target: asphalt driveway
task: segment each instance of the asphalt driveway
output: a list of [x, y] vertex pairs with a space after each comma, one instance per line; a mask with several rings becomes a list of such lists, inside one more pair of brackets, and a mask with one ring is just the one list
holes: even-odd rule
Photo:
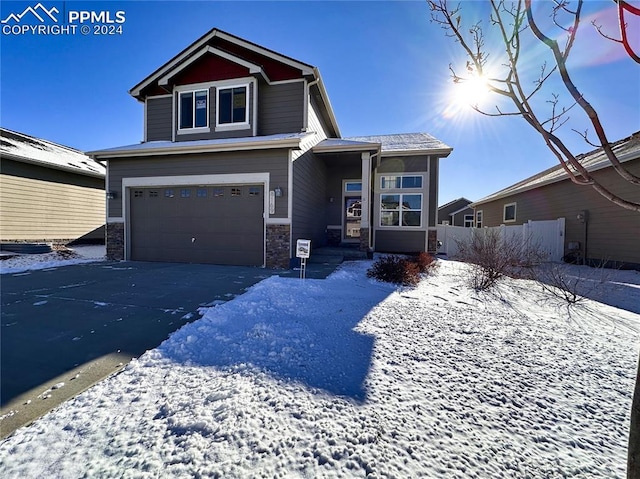
[[[278, 271], [247, 267], [162, 263], [126, 262], [101, 262], [13, 274], [5, 274], [1, 277], [0, 394], [0, 433], [3, 437], [123, 367], [128, 361], [157, 346], [173, 332], [185, 324], [199, 318], [198, 309], [232, 299], [254, 284], [273, 274], [296, 277], [296, 271]], [[312, 276], [323, 277], [334, 269], [334, 265], [320, 268]]]

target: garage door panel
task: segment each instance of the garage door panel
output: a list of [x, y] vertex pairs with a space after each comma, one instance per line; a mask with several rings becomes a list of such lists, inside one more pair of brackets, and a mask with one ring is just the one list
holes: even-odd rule
[[130, 255], [133, 260], [247, 265], [262, 265], [264, 261], [264, 189], [262, 185], [216, 186], [178, 186], [163, 188], [134, 188], [130, 190]]

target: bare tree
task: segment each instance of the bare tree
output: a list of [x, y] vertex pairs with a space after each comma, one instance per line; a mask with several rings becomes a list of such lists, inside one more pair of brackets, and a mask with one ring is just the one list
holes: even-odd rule
[[[540, 134], [547, 147], [553, 153], [572, 182], [591, 187], [606, 199], [623, 208], [640, 212], [640, 202], [621, 197], [597, 181], [579, 161], [580, 156], [573, 153], [561, 138], [558, 131], [568, 121], [570, 112], [581, 112], [587, 117], [597, 141], [589, 139], [589, 131], [578, 132], [586, 142], [596, 148], [601, 148], [613, 168], [624, 182], [640, 187], [640, 178], [627, 169], [618, 159], [596, 110], [578, 88], [567, 67], [567, 62], [575, 43], [577, 33], [581, 26], [584, 1], [555, 0], [546, 3], [552, 5], [551, 17], [554, 28], [558, 28], [561, 36], [546, 34], [534, 14], [531, 0], [489, 0], [490, 14], [486, 23], [465, 24], [461, 3], [453, 5], [447, 0], [427, 0], [433, 21], [445, 30], [445, 34], [459, 43], [466, 55], [466, 68], [464, 74], [458, 74], [453, 66], [449, 66], [454, 82], [459, 83], [475, 78], [483, 79], [487, 89], [506, 101], [510, 109], [496, 105], [495, 110], [487, 111], [477, 105], [470, 105], [479, 113], [489, 116], [520, 116]], [[551, 51], [552, 61], [541, 65], [537, 78], [531, 83], [525, 82], [521, 70], [523, 47], [523, 33], [528, 30]], [[632, 405], [627, 470], [627, 479], [640, 479], [640, 361]], [[619, 24], [619, 39], [606, 34], [601, 26], [593, 23], [602, 36], [621, 44], [630, 59], [640, 64], [640, 57], [629, 40], [629, 26], [626, 15], [640, 17], [640, 9], [625, 0], [611, 0], [617, 5]], [[561, 77], [561, 86], [571, 99], [565, 107], [561, 103], [561, 95], [554, 93], [546, 102], [551, 109], [540, 108], [536, 100], [546, 83], [557, 76]], [[488, 63], [491, 55], [499, 58], [500, 75], [489, 76]], [[500, 47], [492, 48], [487, 45], [487, 32], [495, 33], [500, 40]]]
[[[570, 2], [566, 0], [553, 0], [552, 21], [562, 33], [562, 45], [552, 36], [545, 35], [534, 17], [530, 0], [490, 0], [491, 11], [486, 28], [481, 22], [469, 26], [464, 24], [461, 5], [452, 6], [448, 0], [428, 0], [432, 15], [432, 20], [444, 28], [447, 36], [454, 38], [467, 55], [466, 72], [459, 75], [453, 66], [449, 67], [455, 83], [462, 83], [472, 78], [482, 78], [488, 90], [507, 100], [510, 105], [509, 110], [496, 106], [494, 111], [483, 110], [477, 104], [471, 106], [478, 112], [488, 116], [520, 116], [536, 130], [572, 181], [577, 184], [590, 186], [608, 200], [624, 208], [640, 212], [640, 202], [620, 197], [595, 179], [579, 161], [579, 156], [573, 153], [558, 134], [559, 128], [569, 120], [569, 114], [576, 106], [587, 116], [598, 142], [591, 141], [587, 131], [578, 132], [592, 147], [601, 148], [614, 169], [625, 181], [640, 187], [640, 177], [632, 173], [619, 161], [609, 140], [597, 112], [577, 87], [567, 68], [567, 61], [574, 45], [578, 30], [581, 25], [583, 0], [578, 0], [575, 9], [570, 9]], [[530, 84], [523, 79], [521, 68], [523, 48], [522, 34], [528, 30], [551, 50], [553, 60], [551, 67], [545, 63], [541, 65], [539, 76]], [[559, 75], [566, 91], [571, 96], [571, 103], [566, 106], [561, 106], [561, 96], [555, 93], [546, 101], [550, 106], [550, 112], [543, 114], [535, 101], [545, 85], [555, 75]], [[501, 76], [489, 77], [486, 70], [490, 54], [499, 57]], [[489, 28], [501, 39], [502, 51], [495, 49], [490, 51], [486, 44], [486, 33]], [[622, 44], [629, 45], [626, 22], [621, 28]], [[617, 0], [619, 5], [625, 5], [623, 11], [629, 11], [624, 0]]]

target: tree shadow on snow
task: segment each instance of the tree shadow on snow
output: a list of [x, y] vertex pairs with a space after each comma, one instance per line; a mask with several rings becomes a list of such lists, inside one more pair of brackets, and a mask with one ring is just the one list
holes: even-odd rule
[[188, 365], [214, 367], [238, 372], [259, 370], [282, 380], [302, 383], [312, 390], [316, 389], [362, 402], [366, 400], [366, 379], [371, 364], [375, 338], [358, 330], [358, 326], [373, 307], [385, 299], [395, 288], [370, 281], [363, 276], [347, 276], [338, 279], [302, 281], [272, 277], [253, 287], [249, 292], [233, 301], [208, 310], [202, 319], [184, 327], [158, 348], [165, 358]]

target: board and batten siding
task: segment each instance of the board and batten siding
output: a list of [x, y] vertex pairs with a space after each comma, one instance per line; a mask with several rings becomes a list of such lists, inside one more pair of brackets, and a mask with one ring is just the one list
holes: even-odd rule
[[305, 94], [304, 81], [291, 82], [271, 85], [261, 82], [259, 86], [258, 105], [258, 135], [267, 135], [283, 133], [296, 133], [302, 131], [304, 127], [304, 110]]
[[146, 136], [145, 141], [172, 141], [172, 98], [170, 95], [156, 98], [152, 97], [146, 99]]
[[[116, 198], [109, 201], [109, 218], [116, 218], [123, 217], [122, 204], [123, 193], [122, 188], [122, 178], [138, 177], [189, 176], [252, 173], [270, 173], [270, 188], [288, 185], [288, 149], [275, 149], [271, 150], [235, 152], [206, 153], [118, 159], [109, 159], [108, 170], [109, 191], [116, 193]], [[276, 207], [275, 214], [270, 218], [288, 218], [287, 197], [288, 193], [285, 188], [285, 196], [276, 199]]]
[[0, 219], [0, 241], [40, 241], [50, 242], [67, 241], [79, 238], [102, 226], [105, 222], [105, 202], [104, 179], [62, 171], [10, 160], [3, 158], [0, 179], [0, 208], [2, 212]]
[[[640, 264], [640, 214], [620, 207], [607, 200], [595, 191], [592, 187], [577, 185], [568, 180], [548, 185], [476, 206], [475, 211], [483, 211], [483, 226], [497, 226], [503, 223], [503, 209], [505, 204], [516, 203], [516, 221], [504, 223], [518, 225], [531, 220], [535, 221], [556, 219], [562, 217], [566, 219], [565, 234], [565, 249], [568, 242], [577, 241], [584, 245], [584, 225], [577, 218], [578, 212], [588, 210], [587, 257], [595, 261], [619, 261]], [[611, 167], [591, 173], [601, 184], [622, 197], [640, 203], [640, 189], [621, 178]], [[640, 175], [640, 158], [623, 164], [634, 174]]]

